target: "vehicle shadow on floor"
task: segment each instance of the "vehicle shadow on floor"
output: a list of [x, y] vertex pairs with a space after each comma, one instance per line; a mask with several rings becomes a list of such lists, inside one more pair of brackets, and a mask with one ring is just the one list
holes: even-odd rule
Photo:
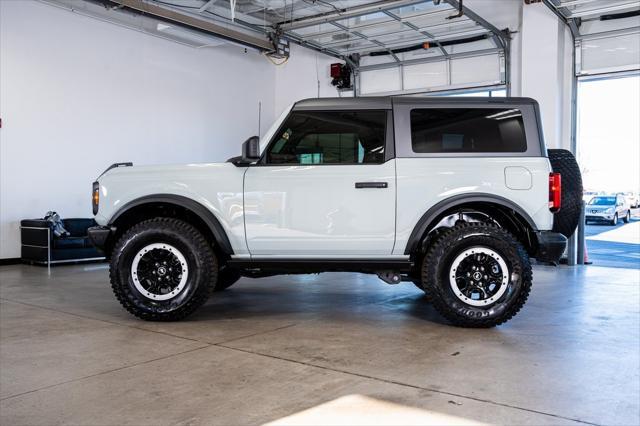
[[338, 292], [330, 290], [322, 291], [315, 290], [307, 292], [301, 291], [302, 284], [292, 284], [289, 290], [284, 286], [274, 289], [265, 285], [265, 289], [244, 288], [241, 280], [232, 288], [220, 293], [214, 293], [210, 300], [191, 317], [185, 320], [200, 321], [230, 319], [244, 319], [286, 316], [303, 319], [319, 318], [364, 319], [376, 320], [384, 316], [404, 316], [409, 315], [414, 318], [439, 324], [447, 324], [447, 321], [438, 314], [429, 302], [428, 297], [418, 290], [406, 290], [398, 295], [388, 294], [383, 297], [379, 294], [367, 293], [365, 289], [346, 290]]

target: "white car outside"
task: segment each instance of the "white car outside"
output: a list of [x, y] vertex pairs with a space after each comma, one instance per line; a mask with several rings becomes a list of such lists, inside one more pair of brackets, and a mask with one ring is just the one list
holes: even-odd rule
[[629, 223], [631, 216], [631, 206], [623, 195], [610, 195], [608, 196], [599, 196], [593, 197], [585, 207], [585, 217], [586, 223], [593, 222], [605, 222], [614, 226], [618, 224], [619, 220]]

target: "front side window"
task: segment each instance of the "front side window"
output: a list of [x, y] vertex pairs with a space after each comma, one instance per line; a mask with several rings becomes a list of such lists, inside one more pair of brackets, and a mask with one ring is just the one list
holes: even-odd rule
[[426, 109], [413, 109], [410, 114], [411, 126], [412, 148], [415, 153], [488, 153], [523, 152], [527, 150], [524, 125], [521, 111], [517, 109], [499, 108], [462, 108]]
[[270, 145], [267, 151], [266, 164], [351, 164], [384, 163], [386, 116], [386, 111], [294, 111], [286, 120], [276, 136], [275, 142]]

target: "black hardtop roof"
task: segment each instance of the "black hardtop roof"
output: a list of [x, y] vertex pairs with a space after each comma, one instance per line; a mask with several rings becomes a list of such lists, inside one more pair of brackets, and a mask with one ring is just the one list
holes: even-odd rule
[[301, 100], [295, 103], [294, 109], [338, 109], [342, 108], [353, 109], [361, 108], [372, 109], [391, 109], [393, 104], [429, 105], [431, 106], [439, 104], [446, 105], [464, 104], [485, 105], [489, 104], [504, 105], [538, 104], [534, 99], [525, 97], [450, 97], [386, 96], [377, 96], [375, 97], [355, 97], [333, 98], [310, 98]]

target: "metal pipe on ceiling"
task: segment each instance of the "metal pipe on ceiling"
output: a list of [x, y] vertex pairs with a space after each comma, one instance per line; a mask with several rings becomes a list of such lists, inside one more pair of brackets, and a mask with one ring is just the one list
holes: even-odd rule
[[131, 9], [173, 22], [204, 31], [215, 35], [221, 38], [242, 44], [263, 51], [272, 51], [274, 47], [270, 40], [266, 36], [251, 35], [238, 30], [220, 25], [209, 20], [199, 18], [179, 12], [174, 9], [166, 8], [160, 5], [140, 0], [110, 0], [113, 2]]

